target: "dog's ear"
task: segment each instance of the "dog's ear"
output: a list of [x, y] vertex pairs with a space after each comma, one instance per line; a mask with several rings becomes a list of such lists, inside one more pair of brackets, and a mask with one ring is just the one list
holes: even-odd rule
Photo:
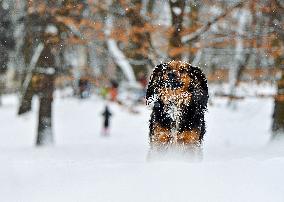
[[158, 94], [158, 89], [160, 88], [162, 80], [162, 76], [163, 72], [162, 73], [163, 68], [163, 64], [160, 64], [155, 67], [151, 76], [150, 77], [150, 81], [149, 81], [146, 93], [146, 97], [147, 103], [152, 102], [150, 101], [154, 99], [154, 96], [157, 92]]
[[191, 81], [190, 88], [189, 90], [192, 94], [192, 98], [194, 103], [199, 107], [201, 107], [201, 109], [206, 110], [207, 108], [207, 103], [209, 98], [207, 80], [205, 74], [203, 73], [199, 67], [191, 66], [190, 65], [190, 69], [189, 73], [192, 80]]

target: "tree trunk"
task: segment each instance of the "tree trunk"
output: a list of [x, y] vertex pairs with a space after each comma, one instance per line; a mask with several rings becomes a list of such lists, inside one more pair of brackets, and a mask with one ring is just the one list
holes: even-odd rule
[[37, 81], [35, 84], [35, 88], [38, 93], [40, 101], [38, 120], [38, 129], [36, 145], [38, 146], [45, 145], [49, 145], [53, 143], [52, 124], [52, 106], [54, 86], [55, 70], [55, 57], [52, 50], [54, 45], [53, 44], [49, 44], [47, 39], [44, 39], [46, 43], [43, 50], [37, 63], [37, 70], [39, 73], [37, 76]]
[[249, 50], [246, 54], [245, 52], [244, 39], [243, 37], [245, 28], [248, 24], [248, 20], [251, 13], [243, 9], [241, 9], [238, 13], [238, 25], [237, 30], [236, 30], [239, 36], [237, 36], [236, 41], [235, 51], [234, 62], [235, 64], [230, 68], [229, 73], [229, 77], [230, 95], [228, 105], [232, 105], [235, 98], [236, 91], [236, 87], [239, 83], [242, 75], [242, 73], [246, 66], [249, 61], [250, 56], [250, 52]]
[[32, 87], [32, 83], [30, 82], [25, 93], [21, 96], [23, 96], [22, 99], [18, 112], [18, 116], [19, 115], [23, 114], [31, 110], [32, 100], [34, 93], [34, 91]]
[[[198, 22], [199, 14], [198, 16], [199, 10], [199, 4], [198, 4], [195, 2], [190, 1], [189, 4], [190, 9], [190, 13], [188, 14], [189, 18], [189, 21], [188, 28], [193, 30], [197, 28], [198, 26]], [[194, 62], [197, 62], [201, 59], [199, 59], [195, 56], [199, 56], [200, 57], [202, 53], [200, 49], [199, 52], [196, 52], [193, 47], [194, 47], [194, 41], [189, 41], [186, 45], [188, 46], [189, 52], [188, 56], [188, 60], [192, 65], [194, 60]]]
[[[40, 101], [38, 120], [38, 127], [36, 145], [40, 146], [41, 145], [51, 144], [53, 142], [52, 127], [52, 106], [55, 74], [58, 69], [57, 58], [62, 48], [62, 46], [66, 39], [66, 34], [69, 30], [73, 36], [81, 37], [81, 33], [74, 27], [77, 32], [73, 32], [73, 22], [71, 26], [66, 20], [60, 21], [57, 17], [62, 18], [69, 17], [78, 22], [85, 8], [85, 4], [81, 1], [77, 0], [53, 1], [55, 0], [39, 0], [37, 1], [33, 1], [27, 4], [26, 27], [27, 31], [24, 48], [25, 61], [27, 65], [30, 60], [31, 62], [24, 85], [25, 89], [31, 90], [31, 94], [27, 100], [27, 106], [22, 108], [31, 108], [31, 103], [30, 105], [32, 94], [38, 94]], [[33, 60], [31, 49], [33, 50], [35, 42], [39, 42], [43, 44], [38, 48], [39, 51], [34, 52], [39, 56]], [[38, 7], [43, 8], [38, 10]]]
[[44, 84], [42, 92], [39, 96], [40, 102], [38, 120], [38, 125], [37, 138], [36, 145], [38, 146], [45, 145], [49, 145], [53, 143], [52, 122], [52, 104], [53, 100], [54, 80], [54, 76], [52, 75], [44, 75], [44, 79], [43, 80]]
[[[142, 4], [142, 0], [132, 0], [131, 2], [133, 6], [128, 8], [126, 13], [126, 17], [127, 17], [131, 26], [130, 29], [130, 44], [129, 48], [126, 52], [127, 57], [129, 57], [132, 61], [132, 66], [134, 70], [135, 75], [137, 76], [141, 73], [147, 73], [148, 69], [147, 67], [149, 58], [148, 59], [149, 50], [150, 52], [151, 38], [150, 33], [147, 29], [146, 26], [146, 22], [142, 15], [141, 16]], [[151, 8], [151, 5], [147, 5], [150, 6]]]
[[20, 115], [27, 112], [31, 110], [32, 100], [34, 94], [36, 93], [34, 88], [33, 87], [32, 80], [34, 73], [33, 75], [33, 71], [38, 60], [41, 54], [44, 47], [42, 44], [39, 44], [36, 49], [35, 52], [32, 57], [30, 62], [28, 72], [27, 72], [22, 84], [22, 96], [20, 106], [18, 111], [18, 115]]
[[278, 82], [278, 86], [277, 95], [276, 94], [275, 99], [274, 103], [275, 103], [273, 116], [272, 133], [272, 138], [279, 137], [281, 134], [283, 137], [284, 133], [284, 75], [283, 72], [281, 78]]
[[185, 5], [185, 1], [183, 0], [175, 0], [177, 1], [170, 0], [169, 3], [170, 3], [170, 7], [172, 19], [172, 25], [174, 30], [173, 31], [170, 38], [169, 43], [169, 47], [168, 54], [172, 60], [181, 60], [182, 58], [182, 50], [183, 46], [181, 33], [183, 28], [183, 20]]
[[[277, 95], [275, 96], [274, 105], [273, 121], [272, 126], [272, 139], [275, 139], [280, 137], [284, 137], [284, 65], [283, 67], [284, 62], [284, 58], [283, 54], [281, 54], [275, 58], [275, 67], [280, 68], [281, 72], [281, 77], [279, 81], [277, 83]], [[273, 0], [267, 2], [267, 5], [272, 8], [276, 8], [273, 11], [268, 14], [266, 14], [269, 18], [269, 23], [274, 27], [274, 31], [277, 37], [274, 42], [272, 46], [272, 48], [278, 48], [283, 50], [284, 36], [283, 28], [281, 27], [281, 23], [278, 23], [280, 24], [276, 26], [275, 21], [283, 22], [283, 17], [284, 9], [283, 4], [279, 3], [282, 1]]]

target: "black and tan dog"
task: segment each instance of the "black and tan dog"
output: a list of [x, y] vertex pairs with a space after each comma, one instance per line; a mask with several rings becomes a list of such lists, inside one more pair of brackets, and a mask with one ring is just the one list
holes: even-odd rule
[[197, 67], [191, 66], [190, 64], [179, 61], [172, 61], [170, 62], [161, 64], [156, 66], [151, 76], [146, 95], [147, 104], [152, 106], [153, 110], [151, 115], [150, 124], [150, 144], [151, 148], [167, 148], [172, 145], [175, 146], [189, 146], [200, 147], [205, 131], [205, 125], [204, 114], [207, 109], [208, 93], [207, 81], [203, 72]]

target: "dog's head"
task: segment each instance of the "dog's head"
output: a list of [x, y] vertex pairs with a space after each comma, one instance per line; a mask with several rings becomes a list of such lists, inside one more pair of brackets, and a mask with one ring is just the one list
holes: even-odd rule
[[205, 76], [203, 72], [197, 67], [192, 66], [187, 63], [179, 61], [173, 61], [157, 65], [152, 74], [150, 80], [147, 91], [146, 96], [147, 103], [155, 102], [158, 99], [162, 101], [165, 105], [170, 104], [174, 104], [178, 106], [187, 105], [194, 103], [198, 105], [203, 106], [206, 108], [208, 99], [208, 92], [207, 81]]

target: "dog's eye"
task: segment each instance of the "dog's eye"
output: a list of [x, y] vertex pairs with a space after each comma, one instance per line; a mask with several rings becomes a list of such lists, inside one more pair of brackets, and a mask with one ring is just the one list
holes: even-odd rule
[[163, 72], [159, 72], [157, 73], [158, 77], [162, 77], [163, 76]]

